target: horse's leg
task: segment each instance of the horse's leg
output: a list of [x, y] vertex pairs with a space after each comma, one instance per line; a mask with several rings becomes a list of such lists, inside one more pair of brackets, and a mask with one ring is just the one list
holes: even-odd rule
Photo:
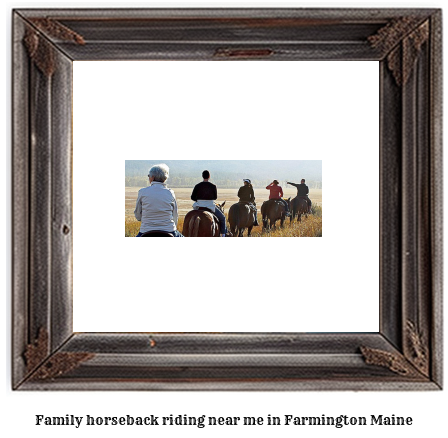
[[243, 237], [244, 232], [244, 228], [240, 228], [239, 231], [238, 237]]
[[262, 233], [263, 233], [267, 232], [267, 228], [268, 224], [267, 223], [267, 219], [266, 221], [262, 219]]
[[265, 226], [264, 228], [267, 233], [270, 229], [270, 219], [266, 216], [264, 220]]
[[251, 237], [251, 233], [253, 226], [254, 225], [248, 227], [248, 237]]

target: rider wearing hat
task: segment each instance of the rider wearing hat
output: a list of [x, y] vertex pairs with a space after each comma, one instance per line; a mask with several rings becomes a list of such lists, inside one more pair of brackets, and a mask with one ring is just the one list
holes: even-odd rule
[[251, 209], [254, 213], [254, 221], [253, 226], [259, 226], [257, 219], [257, 212], [255, 200], [254, 191], [250, 179], [243, 179], [244, 184], [239, 190], [237, 195], [239, 198], [239, 202], [247, 203]]
[[270, 193], [269, 200], [273, 199], [281, 201], [284, 204], [285, 208], [286, 215], [288, 216], [290, 215], [289, 210], [288, 202], [286, 200], [282, 199], [283, 193], [282, 187], [280, 186], [278, 181], [274, 180], [271, 184], [266, 187], [267, 190], [270, 190]]

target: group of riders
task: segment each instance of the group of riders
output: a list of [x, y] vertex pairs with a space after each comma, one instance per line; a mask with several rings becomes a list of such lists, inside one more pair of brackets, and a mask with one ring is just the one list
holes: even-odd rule
[[[169, 174], [169, 168], [164, 163], [150, 167], [148, 175], [150, 185], [139, 190], [134, 214], [137, 220], [142, 222], [137, 238], [153, 233], [161, 233], [170, 234], [175, 237], [185, 237], [177, 230], [178, 212], [176, 197], [173, 190], [168, 188], [166, 184]], [[217, 199], [217, 186], [210, 182], [211, 176], [209, 170], [203, 170], [202, 175], [203, 181], [195, 186], [191, 195], [194, 210], [208, 210], [216, 216], [219, 222], [221, 237], [225, 237], [227, 233], [225, 216], [223, 212], [215, 203]], [[254, 215], [254, 226], [258, 226], [254, 190], [250, 179], [243, 179], [243, 185], [239, 190], [237, 195], [240, 203], [248, 204]], [[283, 191], [278, 181], [275, 180], [265, 188], [270, 191], [269, 200], [274, 200], [284, 205], [286, 217], [290, 215], [289, 204], [283, 197]], [[308, 211], [311, 212], [311, 201], [308, 196], [309, 189], [305, 182], [303, 178], [300, 184], [286, 182], [297, 188], [297, 196], [306, 200], [308, 204]]]

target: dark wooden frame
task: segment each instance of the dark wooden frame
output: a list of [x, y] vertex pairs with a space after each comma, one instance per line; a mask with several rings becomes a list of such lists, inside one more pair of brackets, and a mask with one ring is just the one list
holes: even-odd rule
[[[13, 388], [27, 390], [71, 389], [206, 390], [425, 390], [442, 388], [442, 62], [441, 9], [146, 9], [62, 10], [14, 10], [13, 16]], [[276, 60], [379, 60], [380, 100], [380, 329], [379, 333], [182, 333], [72, 333], [72, 61], [92, 59], [182, 59], [226, 61]]]

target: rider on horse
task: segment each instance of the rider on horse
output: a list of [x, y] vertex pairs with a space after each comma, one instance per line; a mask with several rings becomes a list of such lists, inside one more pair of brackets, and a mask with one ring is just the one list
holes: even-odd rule
[[285, 212], [287, 217], [288, 216], [290, 215], [288, 202], [286, 200], [282, 199], [283, 193], [282, 187], [280, 186], [278, 181], [274, 180], [271, 184], [266, 187], [267, 190], [270, 190], [270, 193], [269, 200], [274, 199], [279, 201], [283, 203], [285, 207]]
[[308, 204], [308, 213], [311, 213], [311, 205], [312, 203], [308, 196], [309, 192], [309, 188], [308, 187], [305, 183], [305, 179], [301, 179], [301, 184], [297, 184], [289, 182], [286, 183], [289, 184], [297, 188], [297, 196], [306, 200]]
[[136, 219], [142, 223], [139, 232], [136, 237], [141, 237], [148, 232], [161, 232], [165, 234], [170, 234], [174, 237], [184, 237], [177, 229], [178, 215], [178, 210], [176, 198], [173, 190], [169, 189], [166, 184], [169, 174], [169, 167], [165, 164], [151, 166], [148, 173], [149, 181], [150, 185], [139, 190], [134, 214]]
[[237, 195], [239, 198], [239, 202], [243, 203], [248, 204], [251, 209], [254, 213], [254, 221], [253, 226], [259, 226], [257, 219], [257, 212], [255, 200], [254, 191], [250, 179], [243, 179], [244, 184], [239, 190]]
[[203, 182], [197, 184], [194, 188], [192, 193], [191, 198], [194, 202], [193, 207], [196, 211], [200, 208], [205, 208], [209, 210], [218, 218], [220, 225], [220, 231], [221, 237], [225, 237], [227, 232], [226, 227], [226, 219], [224, 213], [217, 208], [215, 206], [214, 200], [218, 199], [217, 198], [217, 190], [216, 186], [209, 181], [210, 177], [210, 173], [207, 169], [202, 172]]

